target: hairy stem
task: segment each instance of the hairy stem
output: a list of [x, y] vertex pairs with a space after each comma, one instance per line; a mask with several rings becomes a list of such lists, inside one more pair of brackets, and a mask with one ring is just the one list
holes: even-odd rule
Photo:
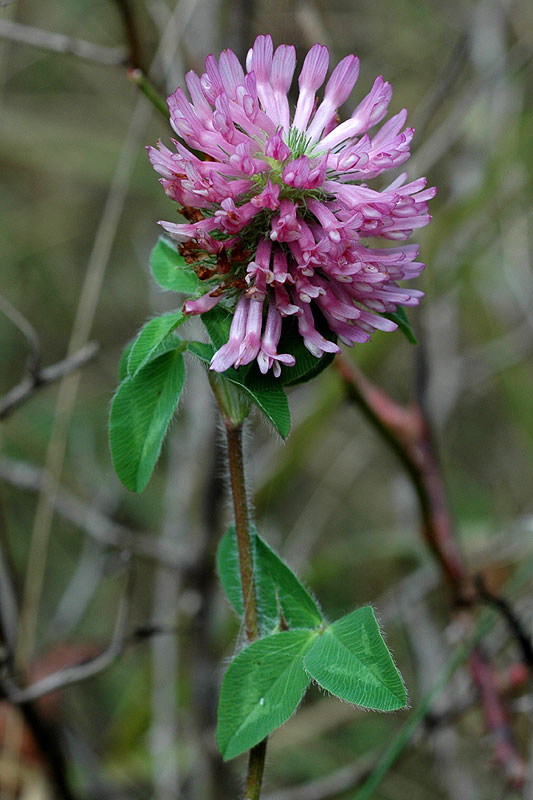
[[[252, 642], [260, 636], [253, 572], [253, 557], [246, 489], [242, 440], [242, 423], [236, 425], [230, 421], [221, 407], [226, 429], [229, 468], [235, 523], [244, 606], [245, 628], [248, 641]], [[248, 772], [246, 781], [245, 800], [259, 800], [266, 753], [267, 739], [265, 739], [250, 750]]]
[[226, 424], [226, 431], [228, 454], [230, 478], [234, 511], [236, 535], [238, 548], [240, 570], [244, 604], [245, 627], [248, 641], [252, 642], [259, 637], [259, 628], [253, 574], [253, 558], [248, 509], [247, 503], [242, 442], [242, 425], [235, 427]]
[[260, 794], [266, 754], [267, 738], [266, 738], [250, 750], [247, 780], [246, 779], [245, 800], [259, 800]]

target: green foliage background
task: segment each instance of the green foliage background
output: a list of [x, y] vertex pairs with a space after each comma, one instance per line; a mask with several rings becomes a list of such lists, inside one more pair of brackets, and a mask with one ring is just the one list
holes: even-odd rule
[[[406, 106], [417, 132], [408, 172], [438, 186], [431, 225], [416, 236], [428, 268], [418, 284], [427, 296], [411, 318], [429, 364], [428, 394], [459, 539], [472, 571], [484, 570], [496, 588], [531, 560], [533, 470], [531, 245], [528, 230], [531, 166], [528, 138], [533, 122], [528, 98], [533, 11], [524, 3], [399, 0], [235, 3], [201, 0], [194, 7], [168, 76], [168, 89], [182, 80], [183, 68], [201, 70], [204, 56], [228, 46], [244, 51], [258, 32], [271, 32], [275, 42], [295, 42], [300, 60], [316, 39], [330, 46], [333, 64], [350, 51], [361, 57], [361, 74], [347, 113], [380, 73], [393, 84], [392, 114]], [[231, 658], [236, 624], [212, 575], [215, 546], [229, 516], [219, 491], [220, 459], [214, 409], [201, 365], [191, 367], [182, 407], [151, 482], [141, 497], [126, 492], [114, 474], [107, 446], [107, 416], [122, 348], [152, 315], [180, 308], [175, 295], [159, 291], [150, 277], [147, 260], [160, 232], [156, 220], [176, 218], [142, 147], [170, 135], [166, 122], [155, 111], [132, 145], [133, 165], [90, 336], [100, 344], [99, 355], [83, 369], [61, 486], [87, 510], [98, 510], [135, 536], [130, 628], [155, 621], [173, 632], [130, 648], [101, 676], [64, 692], [55, 717], [73, 729], [99, 770], [72, 755], [71, 774], [79, 786], [107, 785], [132, 797], [165, 799], [162, 775], [172, 775], [187, 798], [231, 797], [242, 764], [220, 767], [214, 754], [213, 711], [224, 662]], [[251, 483], [258, 528], [316, 592], [330, 620], [370, 602], [385, 619], [389, 643], [415, 705], [430, 685], [432, 657], [441, 665], [451, 652], [449, 599], [421, 539], [414, 495], [396, 460], [345, 398], [335, 370], [331, 367], [311, 383], [289, 389], [293, 431], [285, 444], [255, 415], [249, 441]], [[110, 187], [139, 96], [122, 67], [108, 67], [0, 39], [2, 295], [30, 321], [39, 335], [45, 365], [65, 357], [81, 289]], [[121, 548], [102, 545], [87, 533], [87, 515], [56, 514], [48, 553], [35, 659], [62, 646], [99, 647], [109, 641], [124, 580]], [[376, 752], [392, 738], [409, 712], [388, 716], [358, 713], [313, 690], [298, 715], [271, 739], [266, 790], [317, 779]], [[43, 389], [2, 423], [0, 467], [5, 537], [20, 592], [23, 583], [36, 502], [36, 486], [51, 434], [58, 384]], [[0, 9], [0, 20], [7, 19], [112, 47], [124, 46], [123, 27], [114, 2], [20, 0]], [[347, 353], [367, 375], [403, 404], [414, 398], [417, 350], [402, 335], [377, 334], [372, 342]], [[451, 798], [438, 746], [422, 738], [396, 763], [374, 798]], [[459, 763], [482, 798], [502, 797], [503, 775], [486, 776], [491, 753], [476, 706], [463, 713], [453, 729]], [[27, 347], [19, 331], [0, 313], [0, 393], [6, 393], [24, 375]], [[167, 4], [136, 0], [142, 56], [148, 63], [156, 47]], [[527, 757], [530, 732], [527, 716], [510, 700], [511, 721], [520, 751]], [[489, 647], [504, 670], [517, 656], [502, 626]], [[166, 675], [167, 698], [177, 691], [166, 717], [155, 697], [156, 675]], [[178, 729], [172, 745], [154, 745], [156, 724]], [[531, 593], [523, 592], [518, 606], [531, 634]], [[452, 685], [450, 704], [461, 704]], [[335, 796], [353, 798], [353, 789]]]

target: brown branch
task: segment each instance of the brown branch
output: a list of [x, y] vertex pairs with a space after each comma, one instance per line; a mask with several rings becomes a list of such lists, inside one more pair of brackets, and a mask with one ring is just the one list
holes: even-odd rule
[[19, 330], [25, 337], [30, 350], [27, 367], [28, 370], [32, 376], [39, 370], [42, 355], [39, 337], [35, 329], [22, 313], [16, 308], [4, 297], [0, 295], [0, 310]]
[[265, 796], [263, 800], [327, 800], [359, 786], [370, 774], [377, 761], [377, 754], [371, 757], [364, 757], [352, 765], [343, 767], [325, 777], [300, 785], [274, 792]]
[[503, 708], [497, 686], [494, 673], [479, 645], [472, 653], [470, 657], [470, 668], [479, 692], [487, 729], [489, 730], [493, 743], [495, 760], [504, 770], [509, 783], [518, 788], [522, 787], [525, 779], [525, 766], [523, 761], [517, 753], [510, 731], [507, 716]]
[[90, 342], [74, 354], [48, 367], [40, 368], [35, 364], [30, 370], [28, 375], [16, 386], [0, 399], [0, 420], [4, 419], [33, 395], [37, 391], [50, 384], [77, 370], [93, 358], [99, 349], [99, 345], [94, 342]]
[[12, 703], [17, 705], [33, 701], [43, 696], [68, 686], [88, 679], [106, 670], [119, 656], [122, 652], [124, 644], [126, 622], [128, 611], [128, 601], [125, 594], [121, 599], [112, 639], [108, 647], [103, 650], [99, 655], [88, 661], [59, 670], [24, 688], [11, 687], [7, 693], [7, 699]]
[[[61, 731], [56, 724], [44, 718], [32, 702], [25, 702], [20, 704], [19, 708], [25, 723], [31, 732], [44, 762], [47, 776], [54, 790], [53, 796], [59, 800], [76, 800], [76, 796], [71, 790], [67, 780], [67, 764], [61, 739]], [[5, 697], [4, 689], [0, 682], [0, 698]]]
[[125, 36], [127, 42], [128, 48], [127, 66], [134, 69], [139, 69], [145, 71], [141, 54], [140, 42], [134, 12], [130, 0], [114, 0], [122, 20]]
[[509, 603], [504, 598], [489, 591], [486, 586], [482, 575], [475, 576], [475, 585], [479, 599], [498, 610], [505, 620], [511, 634], [516, 641], [520, 649], [523, 661], [529, 670], [533, 670], [533, 643], [530, 636], [527, 633], [519, 618]]
[[123, 48], [114, 48], [98, 45], [82, 40], [8, 20], [0, 20], [0, 39], [5, 39], [40, 49], [57, 53], [74, 56], [86, 60], [109, 66], [124, 66], [126, 62], [126, 56]]
[[127, 605], [121, 601], [112, 639], [109, 645], [93, 658], [81, 660], [42, 678], [26, 687], [20, 688], [4, 678], [2, 682], [2, 692], [7, 701], [15, 705], [23, 705], [37, 700], [47, 695], [91, 678], [103, 672], [117, 660], [129, 646], [141, 643], [160, 635], [176, 635], [179, 627], [159, 625], [151, 623], [134, 628], [130, 633], [126, 634], [125, 629], [125, 617], [127, 613]]
[[128, 583], [119, 603], [118, 612], [111, 641], [108, 646], [92, 659], [82, 661], [59, 670], [47, 676], [24, 688], [20, 688], [4, 683], [4, 693], [9, 702], [18, 705], [34, 701], [46, 695], [74, 684], [80, 683], [101, 673], [110, 667], [123, 653], [128, 646], [142, 642], [159, 635], [166, 634], [172, 635], [176, 633], [176, 628], [152, 624], [136, 627], [127, 635], [126, 627], [131, 589], [131, 576], [128, 576]]
[[[475, 590], [469, 577], [458, 545], [446, 498], [446, 493], [428, 416], [423, 399], [424, 382], [423, 377], [419, 387], [420, 403], [410, 408], [401, 407], [362, 375], [342, 357], [336, 356], [335, 363], [343, 382], [348, 397], [359, 406], [373, 426], [398, 456], [411, 480], [418, 499], [422, 525], [422, 535], [441, 568], [457, 607], [469, 606], [475, 598]], [[501, 700], [496, 679], [485, 655], [479, 646], [470, 654], [470, 671], [480, 694], [488, 728], [494, 739], [496, 760], [504, 767], [508, 780], [514, 785], [524, 781], [525, 775], [523, 762], [515, 747]], [[420, 372], [426, 372], [424, 362]]]
[[[170, 543], [159, 541], [152, 534], [137, 532], [117, 523], [96, 508], [88, 506], [66, 490], [59, 490], [54, 499], [54, 508], [57, 513], [104, 546], [130, 551], [139, 558], [144, 558], [160, 563], [169, 569], [180, 570], [187, 569], [190, 565], [186, 554]], [[5, 458], [0, 460], [0, 477], [11, 485], [26, 491], [39, 492], [45, 483], [45, 471], [25, 462]]]
[[410, 477], [418, 499], [422, 521], [422, 535], [443, 570], [456, 602], [463, 596], [467, 590], [467, 574], [456, 542], [452, 524], [448, 513], [445, 491], [432, 441], [429, 424], [420, 407], [404, 408], [394, 402], [380, 389], [374, 385], [343, 358], [337, 356], [335, 363], [349, 399], [356, 403], [381, 436], [397, 455]]

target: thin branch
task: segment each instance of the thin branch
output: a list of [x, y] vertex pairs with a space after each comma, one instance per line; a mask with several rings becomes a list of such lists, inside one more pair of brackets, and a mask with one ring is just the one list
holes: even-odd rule
[[125, 66], [127, 59], [123, 48], [113, 48], [95, 44], [61, 34], [41, 29], [9, 20], [0, 20], [0, 39], [5, 39], [40, 49], [57, 53], [75, 56], [82, 59], [109, 66]]
[[370, 774], [376, 762], [376, 756], [370, 757], [366, 756], [354, 764], [340, 768], [327, 776], [307, 783], [271, 793], [265, 796], [263, 800], [328, 800], [360, 785]]
[[518, 42], [510, 49], [505, 58], [496, 61], [492, 67], [475, 80], [466, 88], [442, 123], [426, 139], [423, 145], [419, 147], [413, 157], [410, 168], [414, 174], [427, 174], [449, 150], [461, 135], [463, 130], [462, 124], [470, 109], [484, 91], [491, 89], [504, 77], [511, 78], [528, 64], [532, 57], [530, 48], [522, 42]]
[[40, 365], [42, 352], [39, 338], [35, 329], [22, 313], [16, 308], [4, 297], [0, 295], [0, 310], [19, 330], [23, 334], [27, 341], [30, 351], [28, 370], [32, 375], [38, 370]]
[[530, 670], [533, 670], [533, 642], [509, 602], [502, 597], [491, 592], [487, 589], [484, 579], [482, 575], [477, 575], [475, 579], [475, 585], [480, 599], [489, 605], [497, 609], [506, 621], [509, 630], [512, 636], [517, 642], [521, 651], [523, 661]]
[[[62, 378], [59, 389], [53, 428], [46, 455], [45, 483], [39, 497], [32, 533], [21, 613], [16, 661], [23, 671], [30, 660], [37, 626], [39, 604], [44, 578], [49, 539], [54, 509], [54, 497], [58, 490], [65, 456], [69, 425], [78, 390], [79, 375], [73, 374]], [[140, 97], [134, 109], [102, 212], [88, 264], [69, 343], [68, 354], [72, 354], [85, 345], [89, 339], [103, 280], [122, 213], [142, 136], [151, 118], [151, 109]], [[179, 44], [181, 31], [176, 29], [177, 23], [190, 12], [197, 0], [190, 0], [184, 12], [182, 0], [177, 5], [162, 36], [150, 69], [163, 70], [171, 62]]]
[[95, 342], [90, 342], [77, 352], [46, 368], [30, 370], [30, 374], [24, 378], [21, 382], [0, 399], [0, 420], [4, 419], [39, 390], [51, 383], [77, 370], [93, 358], [99, 349], [99, 345]]
[[10, 689], [8, 696], [9, 701], [15, 704], [30, 702], [59, 689], [88, 679], [106, 670], [119, 656], [123, 651], [126, 635], [126, 629], [131, 589], [131, 578], [128, 574], [127, 585], [120, 599], [114, 630], [110, 644], [96, 657], [86, 662], [63, 669], [45, 677], [31, 685], [21, 689]]
[[161, 115], [168, 120], [170, 119], [170, 113], [166, 101], [158, 92], [145, 73], [139, 68], [132, 68], [128, 70], [128, 78], [147, 98]]
[[[375, 428], [398, 456], [411, 480], [418, 498], [422, 522], [422, 533], [445, 575], [455, 603], [459, 607], [469, 605], [476, 595], [470, 580], [460, 551], [457, 545], [430, 423], [424, 404], [405, 409], [398, 405], [357, 371], [345, 360], [337, 356], [335, 362], [349, 398], [358, 405]], [[523, 764], [514, 744], [506, 719], [494, 674], [483, 651], [477, 646], [470, 655], [470, 668], [472, 676], [479, 690], [487, 725], [494, 738], [496, 758], [503, 767], [509, 781], [514, 785], [524, 779]]]
[[453, 535], [453, 531], [447, 510], [444, 488], [431, 443], [429, 426], [419, 407], [402, 408], [368, 380], [343, 358], [337, 357], [334, 362], [343, 381], [348, 398], [356, 403], [378, 432], [400, 459], [410, 478], [418, 498], [422, 520], [422, 531], [425, 539], [447, 578], [455, 600], [463, 596], [467, 575]]
[[66, 668], [50, 675], [23, 689], [16, 689], [9, 692], [9, 701], [16, 704], [33, 701], [40, 697], [62, 688], [88, 679], [106, 670], [118, 657], [121, 653], [123, 648], [128, 610], [128, 601], [125, 593], [120, 599], [119, 608], [112, 639], [108, 647], [96, 657], [82, 664]]
[[114, 0], [121, 17], [128, 46], [128, 52], [127, 63], [129, 67], [144, 70], [143, 62], [141, 56], [141, 51], [137, 25], [133, 9], [130, 0]]
[[467, 61], [469, 52], [469, 35], [465, 32], [461, 32], [454, 43], [449, 56], [426, 97], [422, 99], [416, 112], [415, 118], [413, 123], [417, 133], [417, 139], [421, 141], [423, 132], [442, 103], [449, 97], [454, 86], [457, 82], [461, 72]]
[[[173, 544], [156, 539], [152, 534], [136, 532], [114, 521], [96, 508], [88, 506], [66, 490], [59, 490], [54, 499], [54, 509], [58, 514], [78, 528], [82, 530], [102, 545], [122, 550], [128, 550], [138, 557], [151, 560], [174, 570], [186, 570], [190, 565], [186, 554]], [[45, 471], [25, 462], [5, 458], [0, 460], [0, 478], [12, 485], [23, 490], [35, 492], [40, 492], [46, 480]]]
[[126, 635], [126, 621], [128, 609], [128, 604], [124, 594], [121, 599], [112, 639], [109, 645], [95, 657], [59, 670], [24, 688], [8, 687], [7, 698], [9, 702], [17, 705], [32, 702], [51, 693], [92, 678], [108, 669], [124, 652], [129, 646], [141, 643], [157, 636], [166, 635], [174, 636], [177, 632], [177, 627], [149, 624], [135, 628], [130, 633]]
[[516, 788], [522, 788], [526, 775], [526, 770], [524, 762], [517, 752], [510, 732], [508, 719], [501, 702], [493, 671], [481, 648], [478, 645], [470, 655], [470, 668], [481, 698], [481, 703], [487, 728], [490, 732], [493, 744], [495, 760], [503, 769], [510, 784]]

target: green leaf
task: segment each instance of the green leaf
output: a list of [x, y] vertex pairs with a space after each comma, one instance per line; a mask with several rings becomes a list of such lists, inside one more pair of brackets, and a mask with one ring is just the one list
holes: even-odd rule
[[[245, 382], [245, 376], [241, 376], [240, 371], [231, 368], [222, 374], [224, 378], [239, 386], [242, 390], [264, 414], [282, 437], [286, 438], [290, 431], [290, 412], [286, 394], [280, 384], [273, 384], [271, 388], [262, 390], [250, 388]], [[205, 363], [209, 364], [216, 349], [212, 345], [200, 342], [187, 342], [187, 349]]]
[[277, 633], [255, 641], [239, 653], [230, 665], [223, 679], [218, 709], [218, 719], [216, 735], [217, 745], [225, 761], [233, 758], [253, 747], [288, 719], [294, 713], [306, 690], [310, 680], [302, 665], [302, 659], [318, 634], [312, 631], [298, 630]]
[[[249, 387], [237, 380], [232, 381], [238, 384], [254, 403], [265, 415], [281, 436], [286, 439], [290, 431], [290, 412], [287, 397], [281, 385], [263, 391], [251, 389]], [[230, 381], [232, 378], [223, 373]]]
[[134, 344], [136, 340], [131, 340], [125, 347], [122, 353], [119, 361], [118, 372], [118, 379], [120, 383], [127, 377], [128, 373], [128, 363], [129, 355]]
[[368, 605], [341, 618], [325, 629], [322, 635], [318, 637], [304, 659], [304, 665], [311, 676], [320, 686], [340, 698], [362, 707], [384, 711], [396, 710], [406, 705], [406, 692], [400, 675], [384, 642], [372, 608]]
[[402, 306], [398, 306], [395, 312], [385, 313], [381, 315], [396, 323], [409, 342], [415, 345], [419, 343], [410, 324], [406, 312]]
[[[269, 633], [279, 627], [282, 615], [285, 623], [291, 629], [300, 628], [315, 629], [323, 623], [322, 615], [315, 601], [292, 571], [259, 535], [254, 528], [251, 533], [254, 564], [254, 579], [259, 616], [262, 633]], [[242, 617], [244, 613], [237, 544], [234, 526], [231, 526], [221, 540], [217, 554], [217, 570], [223, 587], [236, 612]]]
[[[235, 610], [239, 617], [243, 618], [244, 614], [244, 610], [240, 571], [239, 561], [234, 526], [232, 525], [222, 537], [217, 548], [216, 561], [216, 567], [218, 575], [225, 593], [229, 601]], [[252, 534], [252, 551], [255, 559], [255, 530]], [[256, 567], [254, 564], [254, 574], [256, 574]]]
[[218, 305], [209, 311], [201, 314], [201, 319], [213, 344], [217, 350], [225, 344], [226, 344], [229, 338], [229, 333], [233, 315], [229, 310]]
[[150, 258], [151, 269], [155, 279], [162, 288], [187, 294], [195, 294], [198, 290], [200, 283], [196, 273], [188, 266], [175, 245], [165, 238], [161, 237], [152, 251]]
[[187, 341], [187, 350], [196, 356], [205, 363], [209, 364], [215, 352], [214, 346], [208, 343], [194, 341]]
[[[310, 380], [322, 372], [332, 361], [335, 354], [327, 353], [320, 358], [313, 356], [306, 347], [298, 330], [297, 320], [287, 317], [283, 322], [283, 331], [277, 349], [279, 353], [291, 353], [295, 358], [295, 365], [291, 367], [281, 365], [281, 376], [277, 379], [270, 373], [263, 377], [256, 365], [247, 377], [247, 384], [253, 387], [267, 387], [269, 381], [280, 381], [283, 386], [292, 386]], [[314, 310], [315, 326], [318, 331], [328, 339], [335, 340], [334, 336], [328, 327], [323, 317], [318, 310]]]
[[172, 348], [172, 341], [176, 340], [176, 347], [181, 342], [177, 336], [165, 344], [165, 340], [173, 330], [184, 322], [188, 318], [180, 311], [175, 311], [154, 318], [144, 325], [137, 337], [130, 351], [128, 362], [128, 374], [135, 375], [148, 363]]
[[133, 492], [141, 492], [147, 484], [159, 455], [164, 437], [177, 405], [185, 380], [185, 367], [181, 353], [174, 349], [148, 364], [133, 377], [127, 377], [120, 385], [112, 403], [110, 416], [109, 437], [112, 460], [118, 476], [124, 485]]

